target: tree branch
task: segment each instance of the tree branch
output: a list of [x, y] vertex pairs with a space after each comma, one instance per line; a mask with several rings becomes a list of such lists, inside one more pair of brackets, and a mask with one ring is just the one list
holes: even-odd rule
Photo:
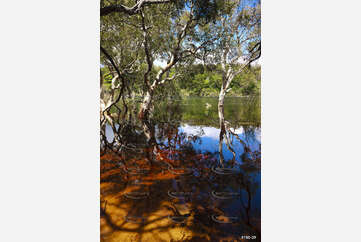
[[103, 53], [111, 63], [113, 67], [114, 67], [116, 71], [120, 78], [121, 74], [115, 63], [113, 59], [101, 45], [100, 48]]
[[147, 29], [145, 25], [145, 17], [143, 11], [140, 12], [140, 13], [142, 20], [142, 28], [144, 40], [144, 48], [146, 56], [146, 59], [148, 67], [147, 71], [144, 74], [144, 81], [146, 85], [150, 88], [150, 84], [148, 76], [151, 71], [153, 66], [153, 62], [151, 54], [149, 49], [148, 40], [148, 34]]
[[116, 5], [107, 6], [100, 9], [100, 16], [105, 16], [109, 14], [117, 12], [120, 13], [124, 13], [128, 15], [134, 15], [138, 13], [142, 8], [144, 6], [154, 4], [160, 4], [169, 3], [173, 1], [174, 0], [139, 0], [134, 6], [130, 7], [120, 4]]

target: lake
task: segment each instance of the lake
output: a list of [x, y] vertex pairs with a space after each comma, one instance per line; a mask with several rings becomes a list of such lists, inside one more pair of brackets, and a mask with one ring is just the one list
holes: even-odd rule
[[217, 107], [217, 98], [192, 97], [176, 100], [157, 102], [148, 121], [137, 120], [137, 103], [129, 104], [125, 114], [114, 109], [112, 111], [112, 123], [102, 126], [101, 153], [101, 241], [240, 241], [247, 239], [260, 242], [261, 200], [260, 169], [261, 165], [261, 134], [260, 97], [230, 97], [225, 99], [224, 114], [228, 131], [220, 146], [220, 124]]

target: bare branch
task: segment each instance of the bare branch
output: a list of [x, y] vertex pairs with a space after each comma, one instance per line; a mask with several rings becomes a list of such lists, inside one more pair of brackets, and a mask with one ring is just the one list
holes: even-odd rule
[[113, 59], [101, 45], [100, 48], [103, 53], [111, 63], [114, 68], [119, 76], [121, 76], [121, 73], [117, 67]]
[[171, 55], [170, 59], [166, 67], [162, 68], [161, 69], [157, 74], [156, 78], [152, 84], [152, 88], [153, 88], [158, 84], [163, 83], [168, 79], [162, 80], [162, 76], [167, 72], [177, 63], [181, 56], [182, 52], [180, 52], [180, 46], [186, 35], [187, 30], [193, 20], [191, 15], [190, 14], [190, 18], [182, 28], [178, 34], [176, 44], [171, 54]]
[[105, 16], [109, 14], [117, 12], [120, 13], [124, 13], [128, 15], [134, 15], [138, 13], [143, 7], [144, 6], [154, 4], [163, 4], [172, 2], [174, 0], [139, 0], [134, 6], [130, 7], [120, 4], [116, 5], [107, 6], [100, 9], [100, 16]]
[[148, 69], [147, 70], [144, 74], [144, 81], [147, 86], [150, 87], [150, 84], [148, 76], [151, 71], [153, 66], [153, 62], [151, 54], [149, 48], [148, 38], [148, 34], [147, 29], [145, 25], [145, 17], [143, 11], [141, 11], [142, 24], [142, 28], [144, 40], [144, 48], [146, 56], [146, 60], [148, 65]]

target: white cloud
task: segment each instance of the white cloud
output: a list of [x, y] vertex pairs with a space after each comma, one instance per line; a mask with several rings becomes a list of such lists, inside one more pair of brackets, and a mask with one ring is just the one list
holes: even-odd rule
[[[188, 134], [195, 134], [201, 132], [202, 129], [204, 133], [205, 134], [201, 136], [211, 138], [217, 140], [219, 140], [220, 129], [218, 128], [211, 127], [193, 126], [186, 124], [185, 124], [181, 127], [182, 129], [182, 131]], [[237, 134], [240, 135], [240, 134], [244, 133], [244, 129], [241, 127], [235, 130], [236, 135]]]

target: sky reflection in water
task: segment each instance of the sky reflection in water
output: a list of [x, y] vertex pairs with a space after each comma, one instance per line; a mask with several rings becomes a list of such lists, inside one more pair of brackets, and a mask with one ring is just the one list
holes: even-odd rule
[[[153, 226], [158, 236], [164, 236], [166, 242], [168, 237], [175, 238], [180, 234], [187, 230], [187, 236], [195, 236], [191, 231], [205, 238], [211, 234], [211, 240], [218, 240], [227, 237], [240, 238], [236, 236], [259, 234], [260, 230], [261, 191], [260, 178], [260, 169], [241, 159], [245, 147], [231, 135], [231, 143], [236, 155], [235, 159], [237, 168], [242, 174], [234, 176], [224, 176], [215, 174], [209, 168], [219, 162], [219, 133], [216, 104], [217, 99], [206, 99], [190, 99], [172, 106], [166, 106], [155, 112], [156, 115], [163, 117], [163, 120], [172, 120], [172, 122], [153, 122], [156, 142], [165, 146], [159, 146], [163, 156], [168, 159], [172, 160], [172, 154], [177, 154], [174, 159], [178, 160], [185, 164], [194, 165], [194, 173], [190, 176], [172, 176], [169, 171], [155, 171], [138, 179], [149, 182], [150, 195], [148, 199], [138, 200], [125, 199], [123, 195], [127, 190], [131, 181], [115, 163], [114, 168], [107, 168], [101, 174], [102, 179], [101, 184], [102, 190], [101, 199], [108, 201], [107, 209], [108, 219], [101, 231], [104, 241], [114, 241], [106, 238], [115, 238], [125, 241], [135, 234], [154, 239], [150, 233], [137, 231], [147, 231], [148, 226]], [[260, 151], [261, 138], [260, 115], [257, 103], [233, 98], [226, 100], [225, 113], [226, 120], [230, 122], [233, 131], [253, 151]], [[173, 213], [167, 212], [166, 207], [173, 206], [172, 201], [181, 206], [187, 206], [193, 209], [191, 217], [185, 224], [174, 227], [176, 222], [165, 219], [160, 219], [164, 215]], [[137, 229], [133, 232], [128, 231], [134, 224], [125, 221], [119, 214], [126, 215], [129, 211], [137, 216], [147, 216], [143, 221], [148, 221], [158, 214], [160, 220], [152, 225], [137, 224]], [[125, 162], [137, 160], [142, 161], [149, 159], [149, 155], [153, 155], [154, 148], [147, 146], [141, 137], [140, 141], [145, 147], [144, 151], [136, 154], [132, 151], [126, 151], [122, 156]], [[241, 219], [235, 223], [227, 225], [212, 221], [212, 215], [221, 213], [228, 217], [236, 216]], [[224, 191], [239, 193], [234, 199], [223, 200], [212, 197], [212, 192], [221, 192]], [[187, 198], [173, 199], [168, 192], [188, 192], [188, 190], [193, 194]], [[226, 163], [233, 159], [233, 154], [223, 141], [223, 156]], [[107, 124], [105, 131], [108, 143], [115, 139], [111, 127]], [[142, 128], [132, 131], [142, 137]], [[120, 226], [107, 226], [111, 222]], [[205, 103], [210, 103], [211, 108], [206, 108]], [[104, 156], [102, 160], [107, 161], [109, 156]], [[172, 226], [164, 230], [161, 226]], [[182, 214], [189, 212], [185, 208]], [[137, 207], [144, 207], [137, 211]], [[198, 160], [194, 157], [202, 157]], [[116, 231], [120, 231], [119, 235]]]

